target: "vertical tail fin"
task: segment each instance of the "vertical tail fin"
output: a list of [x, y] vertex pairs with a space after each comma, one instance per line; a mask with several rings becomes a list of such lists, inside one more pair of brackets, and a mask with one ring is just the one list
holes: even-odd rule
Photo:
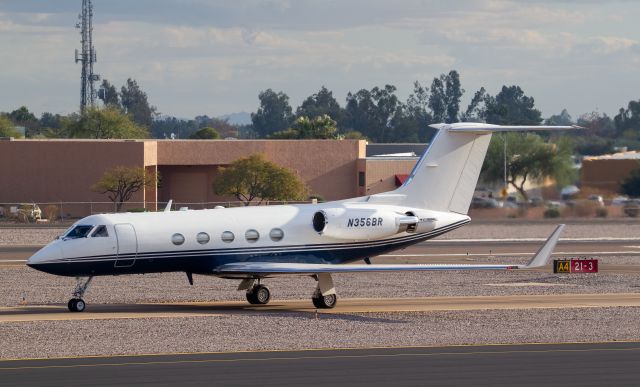
[[427, 149], [415, 166], [405, 183], [393, 193], [404, 196], [401, 205], [463, 214], [467, 214], [486, 153], [493, 132], [508, 131], [560, 130], [579, 128], [575, 126], [503, 126], [478, 123], [458, 123], [429, 125], [438, 130]]

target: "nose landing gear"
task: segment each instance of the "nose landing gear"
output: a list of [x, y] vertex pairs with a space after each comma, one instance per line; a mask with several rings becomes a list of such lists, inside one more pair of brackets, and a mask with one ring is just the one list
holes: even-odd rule
[[83, 282], [81, 277], [76, 277], [76, 286], [72, 296], [74, 297], [68, 301], [68, 309], [72, 312], [82, 312], [86, 309], [86, 304], [82, 298], [85, 292], [87, 291], [93, 277], [89, 277]]

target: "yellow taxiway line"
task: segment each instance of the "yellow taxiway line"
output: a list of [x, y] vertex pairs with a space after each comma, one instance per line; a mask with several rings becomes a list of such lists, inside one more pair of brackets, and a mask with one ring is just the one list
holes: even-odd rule
[[274, 300], [268, 305], [260, 306], [250, 305], [242, 301], [150, 303], [126, 304], [89, 304], [86, 311], [82, 313], [69, 313], [64, 305], [30, 305], [11, 307], [0, 307], [0, 323], [34, 321], [151, 318], [170, 318], [203, 316], [214, 317], [232, 313], [289, 312], [301, 312], [338, 314], [353, 313], [382, 313], [485, 310], [524, 309], [554, 309], [616, 307], [640, 307], [640, 293], [609, 293], [602, 294], [515, 295], [501, 296], [442, 297], [363, 299], [365, 298], [339, 299], [336, 309], [320, 310], [313, 308], [309, 300]]

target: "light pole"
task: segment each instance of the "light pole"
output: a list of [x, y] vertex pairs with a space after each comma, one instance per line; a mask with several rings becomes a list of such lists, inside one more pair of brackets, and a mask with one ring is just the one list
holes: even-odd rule
[[504, 182], [502, 192], [501, 191], [503, 199], [506, 199], [507, 195], [507, 141], [506, 134], [504, 133], [502, 134], [503, 146], [503, 152]]

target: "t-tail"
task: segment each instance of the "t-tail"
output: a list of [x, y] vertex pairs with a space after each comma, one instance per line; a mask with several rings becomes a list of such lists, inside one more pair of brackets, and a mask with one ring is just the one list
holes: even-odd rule
[[577, 126], [504, 126], [478, 123], [431, 124], [430, 126], [438, 130], [426, 151], [416, 164], [403, 186], [388, 194], [400, 199], [400, 204], [408, 206], [446, 212], [453, 212], [461, 214], [467, 214], [490, 141], [493, 132], [514, 131], [559, 130], [577, 129]]

